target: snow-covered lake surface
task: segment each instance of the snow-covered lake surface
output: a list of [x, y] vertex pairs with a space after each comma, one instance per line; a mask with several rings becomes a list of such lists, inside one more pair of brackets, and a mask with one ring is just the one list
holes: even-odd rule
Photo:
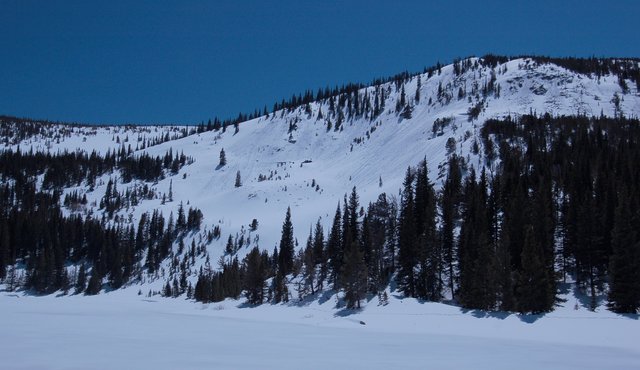
[[523, 317], [516, 315], [463, 312], [457, 307], [433, 303], [419, 303], [414, 300], [391, 298], [390, 305], [383, 307], [370, 303], [362, 313], [345, 315], [335, 309], [335, 296], [321, 304], [316, 301], [307, 305], [244, 307], [237, 300], [205, 305], [179, 299], [138, 297], [132, 289], [91, 297], [39, 297], [15, 295], [4, 292], [0, 295], [0, 345], [2, 356], [1, 369], [317, 369], [340, 368], [395, 369], [640, 369], [640, 324], [636, 318], [620, 316], [603, 310], [593, 313], [582, 308], [576, 311], [571, 303], [543, 317]]

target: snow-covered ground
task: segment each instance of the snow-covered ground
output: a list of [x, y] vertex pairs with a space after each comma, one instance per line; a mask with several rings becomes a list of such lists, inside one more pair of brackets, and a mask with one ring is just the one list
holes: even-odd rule
[[347, 315], [333, 309], [335, 303], [330, 299], [323, 303], [312, 302], [307, 305], [264, 305], [257, 307], [244, 307], [236, 301], [207, 304], [198, 304], [180, 299], [137, 296], [133, 288], [96, 296], [47, 297], [19, 296], [3, 293], [0, 297], [0, 344], [3, 369], [317, 369], [340, 368], [393, 369], [602, 369], [640, 369], [640, 324], [637, 319], [616, 315], [605, 311], [594, 313], [582, 309], [575, 311], [572, 302], [543, 317], [463, 312], [458, 308], [438, 303], [419, 303], [412, 299], [391, 298], [388, 306], [369, 305], [362, 313]]

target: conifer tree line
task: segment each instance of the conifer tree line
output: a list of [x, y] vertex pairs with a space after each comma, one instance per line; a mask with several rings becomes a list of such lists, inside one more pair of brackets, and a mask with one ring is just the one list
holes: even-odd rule
[[[352, 83], [334, 87], [319, 88], [315, 94], [311, 89], [299, 94], [293, 94], [290, 98], [274, 104], [270, 112], [265, 105], [263, 110], [256, 109], [250, 114], [240, 114], [234, 119], [221, 120], [216, 117], [198, 125], [197, 132], [225, 130], [228, 126], [233, 125], [238, 129], [238, 123], [263, 116], [274, 118], [279, 110], [281, 117], [286, 113], [301, 109], [308, 114], [312, 114], [310, 104], [316, 102], [322, 105], [315, 118], [326, 121], [327, 131], [332, 130], [338, 131], [345, 120], [365, 117], [372, 121], [384, 111], [386, 102], [391, 90], [384, 89], [382, 85], [392, 83], [394, 91], [401, 95], [395, 102], [395, 111], [401, 118], [411, 119], [413, 106], [420, 101], [422, 81], [420, 75], [425, 73], [427, 79], [441, 72], [443, 66], [439, 61], [435, 66], [425, 67], [422, 71], [415, 73], [403, 72], [390, 77], [373, 79], [370, 84]], [[554, 64], [579, 74], [596, 76], [598, 78], [609, 75], [616, 76], [624, 94], [629, 92], [628, 80], [635, 83], [640, 91], [640, 67], [636, 58], [627, 58], [623, 60], [615, 58], [575, 58], [571, 57], [557, 58], [525, 55], [515, 56], [502, 56], [487, 54], [473, 61], [469, 58], [457, 58], [452, 63], [455, 76], [484, 67], [492, 69], [490, 79], [486, 81], [481, 90], [483, 96], [500, 95], [500, 85], [495, 83], [495, 68], [514, 59], [524, 58], [532, 62], [529, 67], [533, 68], [537, 64]], [[443, 86], [438, 87], [438, 99], [448, 101], [452, 99], [453, 93], [447, 94]], [[405, 90], [405, 85], [416, 78], [417, 90], [409, 92]], [[459, 100], [467, 94], [461, 87], [457, 93]], [[373, 87], [373, 93], [361, 91], [368, 87]], [[474, 96], [480, 91], [469, 91]], [[411, 99], [407, 96], [411, 93]]]
[[49, 153], [28, 151], [24, 152], [18, 147], [15, 151], [11, 150], [0, 151], [0, 174], [3, 180], [12, 179], [19, 179], [25, 181], [39, 175], [43, 175], [43, 188], [52, 190], [85, 184], [91, 189], [96, 185], [96, 179], [101, 176], [118, 170], [122, 183], [128, 183], [134, 180], [150, 182], [161, 180], [168, 174], [177, 174], [182, 167], [193, 162], [193, 159], [181, 153], [174, 153], [171, 148], [162, 156], [153, 157], [146, 153], [136, 154], [123, 148], [119, 151], [108, 151], [103, 156], [95, 151], [90, 153], [65, 151], [53, 154]]
[[[197, 128], [188, 126], [178, 127], [164, 127], [160, 129], [155, 126], [133, 125], [110, 126], [85, 124], [34, 119], [0, 115], [0, 139], [6, 146], [15, 145], [28, 140], [35, 141], [56, 142], [79, 134], [88, 135], [94, 135], [99, 128], [105, 127], [114, 133], [112, 140], [119, 144], [127, 151], [140, 150], [198, 133]], [[125, 133], [121, 143], [119, 134], [121, 130]], [[130, 144], [135, 142], [135, 146]]]
[[619, 118], [553, 117], [547, 116], [488, 121], [482, 130], [485, 166], [477, 173], [468, 160], [453, 154], [449, 159], [447, 176], [438, 192], [429, 178], [426, 159], [414, 168], [408, 168], [399, 200], [384, 194], [365, 208], [361, 207], [355, 187], [339, 206], [326, 236], [320, 220], [310, 231], [306, 243], [295, 253], [290, 209], [286, 213], [280, 245], [270, 254], [255, 247], [242, 261], [231, 255], [220, 262], [220, 271], [209, 268], [200, 271], [194, 298], [205, 302], [240, 297], [243, 292], [250, 304], [304, 299], [326, 289], [341, 292], [342, 302], [348, 308], [358, 308], [363, 300], [377, 295], [381, 298], [391, 281], [406, 296], [428, 301], [452, 301], [467, 309], [515, 311], [525, 313], [541, 313], [553, 310], [558, 301], [558, 292], [574, 281], [577, 288], [592, 299], [590, 309], [597, 308], [599, 296], [606, 295], [610, 309], [616, 312], [636, 312], [640, 306], [640, 216], [637, 205], [640, 201], [640, 141], [639, 120]]
[[[64, 216], [59, 204], [59, 193], [38, 192], [33, 184], [21, 184], [15, 186], [7, 185], [0, 187], [0, 201], [3, 211], [0, 215], [0, 279], [11, 289], [23, 289], [37, 294], [50, 293], [57, 291], [96, 294], [103, 288], [117, 289], [129, 282], [140, 281], [145, 273], [152, 274], [157, 272], [161, 262], [172, 255], [172, 245], [186, 233], [200, 228], [202, 214], [199, 210], [190, 208], [187, 213], [180, 207], [176, 222], [171, 215], [168, 222], [160, 212], [154, 211], [150, 214], [143, 214], [137, 226], [123, 223], [107, 224], [95, 219], [78, 215]], [[24, 271], [18, 276], [18, 270]]]
[[[318, 112], [317, 119], [327, 119], [328, 130], [333, 129], [338, 130], [345, 119], [351, 119], [363, 116], [373, 120], [384, 110], [386, 97], [381, 85], [392, 82], [396, 92], [400, 92], [405, 84], [421, 74], [426, 74], [427, 79], [441, 72], [443, 65], [439, 61], [436, 65], [424, 68], [419, 72], [410, 73], [406, 71], [390, 77], [375, 78], [368, 84], [350, 83], [340, 86], [319, 88], [315, 94], [312, 90], [307, 90], [303, 93], [293, 94], [290, 98], [274, 104], [271, 110], [266, 107], [247, 113], [239, 113], [236, 117], [223, 120], [217, 117], [202, 122], [193, 128], [184, 127], [172, 136], [168, 132], [163, 136], [146, 140], [136, 150], [206, 131], [226, 131], [227, 127], [233, 125], [237, 133], [240, 123], [263, 116], [274, 118], [274, 114], [280, 110], [282, 114], [302, 108], [310, 114], [310, 103], [318, 102], [332, 110], [333, 116], [327, 117], [322, 111]], [[575, 58], [571, 57], [557, 58], [531, 55], [505, 56], [487, 54], [472, 62], [469, 58], [458, 58], [453, 61], [454, 75], [459, 76], [467, 71], [485, 67], [494, 69], [499, 65], [514, 59], [523, 58], [529, 59], [535, 64], [554, 64], [580, 74], [596, 76], [598, 78], [609, 75], [616, 76], [624, 94], [629, 92], [628, 80], [635, 83], [640, 91], [640, 69], [637, 58]], [[38, 120], [0, 115], [0, 137], [7, 144], [16, 143], [46, 132], [51, 125], [61, 123], [44, 120]], [[412, 100], [418, 103], [420, 99], [421, 78], [417, 78], [417, 90], [412, 93], [412, 99], [397, 99], [396, 104], [396, 112], [404, 118], [411, 118]], [[72, 127], [89, 127], [78, 123], [65, 123], [54, 132], [50, 132], [48, 136], [70, 136]], [[499, 95], [500, 86], [487, 81], [482, 91], [485, 96], [492, 93]], [[371, 95], [358, 92], [367, 87], [373, 87], [375, 92]], [[438, 90], [438, 97], [442, 99], [444, 91], [441, 85]], [[466, 92], [459, 90], [458, 98], [464, 97]], [[336, 112], [336, 105], [346, 109]], [[491, 78], [495, 78], [494, 70]], [[409, 94], [407, 90], [404, 95]]]
[[[169, 150], [164, 157], [128, 156], [126, 152], [109, 153], [105, 155], [62, 152], [56, 155], [37, 152], [22, 153], [19, 149], [15, 151], [6, 150], [0, 153], [0, 176], [2, 180], [0, 187], [0, 279], [11, 289], [22, 289], [39, 294], [57, 291], [96, 294], [105, 287], [116, 289], [127, 283], [142, 279], [143, 273], [154, 274], [162, 262], [171, 255], [173, 243], [187, 233], [200, 228], [203, 216], [201, 210], [190, 208], [185, 211], [181, 203], [176, 221], [171, 214], [168, 221], [158, 210], [142, 216], [136, 228], [130, 223], [117, 218], [107, 223], [120, 208], [136, 205], [139, 200], [156, 195], [146, 185], [136, 186], [133, 191], [119, 192], [114, 181], [110, 179], [100, 205], [108, 219], [74, 213], [65, 217], [61, 206], [70, 208], [87, 203], [86, 197], [74, 192], [61, 197], [63, 187], [83, 184], [93, 187], [98, 176], [120, 169], [121, 179], [132, 178], [146, 180], [156, 180], [186, 164], [189, 159], [182, 154], [174, 156]], [[37, 188], [35, 178], [44, 174], [41, 189]]]

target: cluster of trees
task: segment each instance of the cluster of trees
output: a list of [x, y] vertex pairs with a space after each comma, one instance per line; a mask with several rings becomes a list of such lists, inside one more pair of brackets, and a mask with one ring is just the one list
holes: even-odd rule
[[[117, 223], [109, 225], [92, 218], [78, 215], [64, 216], [59, 204], [59, 193], [38, 192], [33, 183], [16, 185], [5, 184], [0, 189], [0, 201], [3, 210], [0, 214], [0, 277], [12, 289], [21, 288], [41, 295], [60, 290], [67, 292], [71, 290], [77, 293], [96, 294], [107, 284], [110, 289], [117, 289], [128, 282], [141, 279], [144, 272], [152, 274], [158, 271], [161, 262], [171, 255], [173, 243], [186, 233], [200, 228], [203, 213], [196, 209], [189, 209], [187, 218], [181, 206], [175, 223], [172, 214], [167, 222], [159, 211], [142, 215], [137, 228], [130, 224]], [[18, 271], [24, 272], [18, 276]]]
[[[15, 145], [30, 139], [41, 139], [47, 141], [54, 141], [58, 142], [65, 137], [70, 137], [80, 132], [86, 135], [96, 134], [97, 129], [102, 126], [65, 122], [51, 121], [0, 115], [0, 139], [6, 145]], [[127, 134], [124, 139], [125, 143], [129, 138], [128, 133], [137, 134], [137, 141], [135, 150], [143, 149], [188, 136], [196, 133], [197, 129], [186, 126], [182, 127], [162, 128], [159, 135], [151, 135], [153, 131], [157, 132], [159, 128], [151, 126], [139, 126], [123, 125], [113, 129], [116, 134], [121, 130]], [[120, 136], [115, 136], [113, 140], [120, 144]], [[131, 150], [130, 146], [127, 150]]]
[[[142, 216], [137, 228], [121, 219], [111, 223], [85, 215], [74, 213], [66, 217], [60, 206], [72, 207], [87, 204], [86, 196], [75, 192], [66, 195], [61, 205], [62, 188], [85, 183], [91, 187], [97, 176], [119, 168], [133, 178], [157, 180], [176, 163], [180, 166], [187, 162], [185, 155], [173, 156], [169, 151], [165, 157], [129, 156], [125, 153], [109, 153], [105, 155], [63, 152], [56, 155], [40, 153], [23, 153], [19, 150], [6, 150], [0, 153], [0, 176], [2, 180], [0, 187], [0, 279], [4, 279], [12, 289], [21, 288], [40, 294], [61, 290], [97, 294], [106, 282], [113, 290], [134, 279], [140, 279], [144, 271], [152, 273], [158, 270], [160, 263], [170, 255], [173, 243], [187, 232], [199, 229], [202, 221], [202, 211], [190, 208], [187, 212], [180, 204], [176, 221], [170, 216], [168, 221], [157, 211]], [[138, 197], [148, 197], [154, 193], [146, 185], [121, 193], [116, 188], [116, 183], [110, 180], [100, 206], [110, 217], [125, 204], [136, 204]], [[36, 178], [43, 175], [42, 187], [38, 188]]]
[[168, 173], [175, 174], [185, 165], [193, 162], [193, 159], [186, 156], [182, 153], [173, 155], [172, 150], [168, 150], [163, 157], [158, 156], [153, 157], [145, 153], [134, 155], [124, 149], [112, 152], [108, 150], [106, 154], [101, 155], [94, 151], [90, 153], [82, 152], [61, 152], [56, 154], [30, 151], [24, 153], [19, 147], [15, 151], [7, 150], [0, 152], [0, 174], [3, 180], [12, 179], [21, 179], [25, 181], [43, 174], [42, 186], [46, 189], [61, 189], [67, 187], [76, 186], [86, 183], [91, 190], [95, 186], [97, 177], [119, 170], [122, 182], [127, 183], [133, 180], [139, 180], [151, 182], [160, 180]]
[[[321, 103], [321, 108], [317, 114], [317, 120], [325, 120], [328, 130], [339, 131], [345, 120], [366, 117], [373, 122], [383, 111], [391, 90], [383, 88], [383, 84], [392, 83], [399, 97], [395, 102], [395, 111], [401, 118], [408, 119], [412, 117], [413, 104], [420, 102], [421, 74], [427, 74], [426, 79], [441, 73], [442, 65], [438, 62], [435, 66], [429, 67], [418, 73], [403, 72], [390, 77], [374, 79], [370, 84], [350, 83], [339, 87], [319, 89], [315, 94], [310, 89], [301, 94], [295, 94], [288, 100], [283, 99], [280, 103], [275, 103], [271, 112], [271, 118], [275, 117], [275, 112], [280, 111], [281, 115], [301, 108], [308, 114], [312, 114], [310, 104], [314, 102]], [[516, 58], [528, 58], [535, 64], [554, 64], [578, 73], [600, 77], [611, 74], [617, 76], [624, 93], [629, 91], [627, 80], [635, 81], [640, 91], [640, 70], [637, 59], [591, 58], [554, 58], [538, 56], [525, 56], [509, 57], [489, 54], [473, 60], [469, 58], [453, 60], [453, 71], [456, 76], [485, 67], [493, 70], [482, 86], [473, 86], [469, 92], [461, 86], [457, 89], [458, 100], [468, 95], [479, 97], [480, 91], [485, 98], [491, 95], [500, 96], [500, 85], [496, 83], [495, 67]], [[269, 117], [270, 113], [265, 105], [262, 111], [256, 109], [252, 114], [240, 114], [234, 119], [221, 120], [216, 118], [198, 126], [197, 132], [225, 130], [230, 125], [234, 125], [237, 132], [239, 123], [262, 116]], [[439, 85], [438, 90], [438, 99], [444, 103], [450, 101], [457, 91], [448, 91], [446, 86]], [[408, 98], [405, 85], [417, 77], [417, 87], [412, 99]], [[474, 117], [479, 113], [478, 106], [470, 108], [470, 117]], [[371, 87], [374, 91], [363, 90], [367, 87]], [[322, 107], [326, 108], [324, 113]]]
[[[310, 89], [300, 94], [293, 94], [290, 98], [274, 103], [271, 112], [265, 106], [262, 110], [256, 109], [250, 114], [239, 113], [235, 118], [222, 120], [217, 117], [208, 120], [206, 124], [202, 121], [197, 127], [196, 132], [200, 133], [208, 131], [220, 131], [225, 132], [228, 126], [233, 125], [237, 132], [239, 123], [263, 116], [275, 118], [274, 112], [280, 111], [284, 114], [303, 107], [307, 114], [311, 114], [310, 104], [314, 102], [320, 102], [328, 107], [332, 115], [327, 118], [327, 130], [334, 128], [338, 132], [344, 120], [364, 116], [368, 117], [373, 121], [384, 109], [386, 97], [390, 96], [389, 92], [383, 89], [381, 85], [392, 82], [396, 91], [400, 91], [401, 87], [421, 73], [427, 73], [429, 78], [435, 73], [440, 73], [442, 66], [438, 61], [436, 66], [429, 67], [418, 73], [403, 72], [390, 77], [376, 78], [368, 85], [360, 83], [351, 83], [340, 86], [319, 88], [315, 94]], [[397, 111], [407, 118], [411, 117], [409, 101], [403, 103]], [[361, 90], [368, 86], [375, 87], [375, 92], [371, 95], [367, 93], [362, 94]], [[419, 86], [414, 98], [416, 103], [420, 100]], [[318, 114], [318, 119], [324, 119], [326, 115], [321, 110]]]
[[360, 206], [355, 188], [337, 209], [330, 231], [326, 238], [320, 220], [310, 233], [306, 245], [295, 252], [290, 210], [286, 214], [280, 246], [270, 254], [255, 247], [242, 262], [231, 256], [221, 262], [221, 271], [201, 270], [194, 298], [203, 301], [214, 301], [245, 294], [250, 304], [285, 301], [293, 297], [289, 287], [295, 287], [300, 299], [328, 288], [343, 292], [344, 304], [349, 308], [357, 308], [365, 297], [382, 293], [392, 279], [406, 296], [432, 301], [452, 299], [464, 308], [538, 313], [552, 311], [557, 301], [558, 285], [571, 280], [592, 299], [591, 308], [596, 309], [598, 296], [608, 293], [609, 307], [615, 312], [636, 312], [640, 307], [640, 226], [638, 207], [640, 203], [640, 167], [633, 165], [640, 160], [640, 124], [637, 120], [576, 117], [551, 117], [547, 115], [488, 121], [482, 131], [487, 168], [493, 168], [498, 148], [501, 165], [489, 174], [484, 168], [479, 174], [462, 158], [452, 154], [441, 190], [436, 192], [427, 172], [426, 160], [407, 171], [399, 202], [383, 194], [365, 209]]
[[[618, 312], [635, 312], [640, 306], [640, 281], [637, 274], [640, 267], [640, 235], [633, 230], [640, 230], [640, 216], [637, 205], [640, 201], [640, 168], [636, 165], [640, 159], [640, 126], [637, 119], [611, 118], [562, 117], [554, 118], [547, 115], [541, 117], [525, 116], [518, 120], [488, 121], [482, 131], [483, 140], [488, 143], [492, 137], [497, 142], [502, 162], [502, 186], [521, 190], [512, 192], [501, 191], [504, 197], [516, 202], [512, 207], [519, 209], [521, 200], [528, 195], [534, 197], [532, 219], [540, 224], [542, 214], [546, 214], [544, 224], [534, 229], [534, 237], [546, 239], [545, 244], [555, 246], [555, 275], [565, 281], [570, 277], [574, 278], [578, 286], [590, 296], [592, 309], [596, 307], [599, 294], [608, 293], [609, 307]], [[511, 241], [519, 235], [523, 238], [527, 235], [517, 230], [510, 235]], [[496, 146], [485, 145], [485, 150], [495, 150]], [[526, 239], [517, 244], [526, 244]], [[516, 141], [525, 144], [517, 146]], [[544, 233], [536, 230], [549, 230]]]

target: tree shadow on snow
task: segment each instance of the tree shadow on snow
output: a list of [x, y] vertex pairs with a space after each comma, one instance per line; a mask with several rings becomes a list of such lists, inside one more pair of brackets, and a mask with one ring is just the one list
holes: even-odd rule
[[514, 315], [521, 321], [528, 324], [532, 324], [546, 315], [546, 313], [534, 314], [527, 314], [517, 313], [505, 311], [488, 311], [476, 309], [471, 309], [459, 308], [463, 314], [470, 314], [477, 318], [491, 318], [503, 320], [510, 316]]
[[305, 296], [301, 299], [292, 299], [285, 304], [288, 306], [293, 306], [300, 307], [307, 306], [313, 303], [317, 300], [321, 304], [328, 301], [333, 294], [333, 291], [326, 291], [321, 294], [317, 292], [313, 294], [309, 294]]
[[616, 316], [623, 317], [629, 319], [636, 320], [640, 320], [640, 314], [622, 313], [620, 313]]
[[503, 320], [512, 315], [512, 313], [504, 311], [488, 311], [476, 309], [472, 309], [460, 308], [460, 311], [464, 314], [470, 314], [477, 318], [494, 318]]
[[539, 314], [519, 314], [517, 315], [519, 319], [523, 322], [530, 324], [532, 324], [538, 320], [539, 319], [543, 318], [546, 314], [547, 313], [543, 313]]
[[[334, 317], [344, 317], [342, 318], [348, 317], [354, 314], [357, 314], [363, 312], [363, 308], [357, 309], [349, 309], [345, 307], [338, 311], [334, 314]], [[362, 323], [360, 320], [352, 320], [355, 322]]]
[[[591, 308], [592, 301], [592, 297], [584, 292], [581, 288], [576, 285], [573, 288], [573, 294], [576, 298], [575, 309], [583, 308], [587, 309]], [[596, 309], [602, 306], [606, 300], [607, 296], [601, 292], [595, 295], [595, 307]]]

